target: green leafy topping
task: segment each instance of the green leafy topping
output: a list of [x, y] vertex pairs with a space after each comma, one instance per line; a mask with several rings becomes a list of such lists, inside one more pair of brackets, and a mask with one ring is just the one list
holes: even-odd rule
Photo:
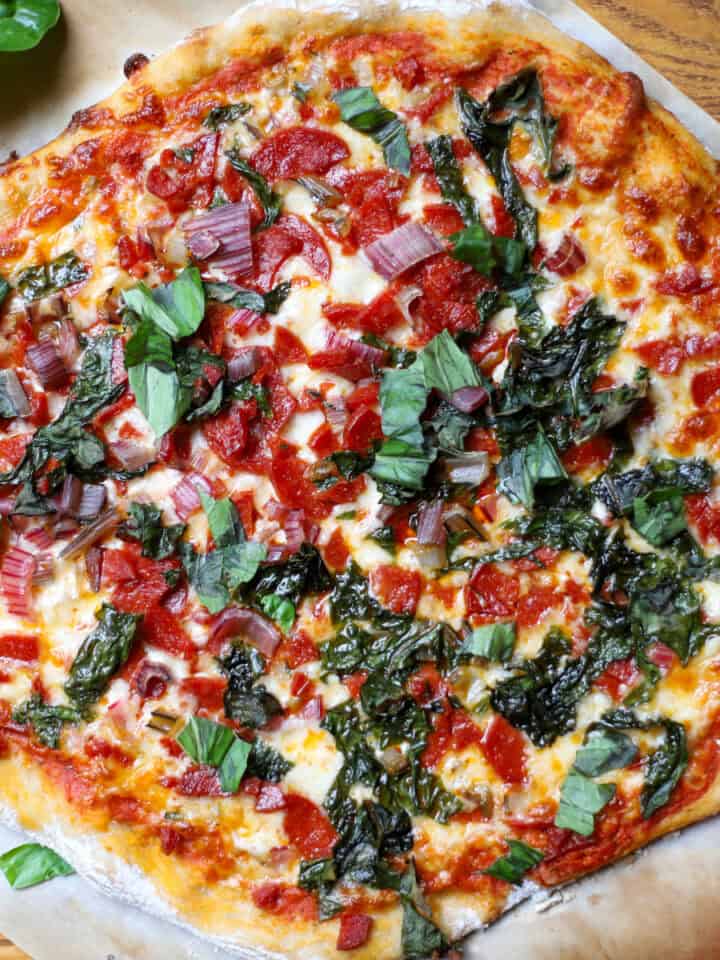
[[282, 198], [273, 191], [265, 178], [246, 162], [240, 155], [238, 150], [234, 148], [227, 152], [227, 156], [233, 168], [247, 180], [254, 192], [264, 211], [264, 219], [257, 229], [265, 229], [271, 226], [279, 216], [282, 206]]
[[284, 757], [276, 750], [258, 736], [253, 743], [248, 759], [246, 773], [248, 777], [256, 777], [268, 782], [279, 782], [292, 768], [293, 764]]
[[684, 725], [665, 717], [652, 717], [642, 721], [630, 710], [622, 708], [603, 715], [602, 724], [617, 729], [632, 729], [651, 730], [660, 728], [665, 730], [665, 738], [662, 744], [648, 755], [645, 761], [644, 785], [641, 794], [641, 810], [646, 820], [666, 804], [688, 765], [687, 740]]
[[238, 309], [247, 309], [259, 314], [276, 314], [291, 292], [291, 283], [287, 281], [279, 284], [268, 292], [263, 294], [228, 282], [206, 282], [204, 286], [205, 294], [209, 300], [225, 303]]
[[559, 170], [554, 170], [552, 156], [557, 125], [557, 121], [545, 112], [542, 92], [536, 71], [531, 68], [521, 72], [495, 89], [484, 103], [479, 103], [464, 89], [457, 90], [457, 105], [463, 131], [474, 148], [483, 159], [494, 178], [507, 210], [515, 220], [517, 237], [532, 251], [537, 243], [537, 212], [527, 201], [510, 163], [510, 142], [515, 123], [520, 122], [530, 129], [540, 144], [545, 159], [546, 171], [551, 178], [563, 176], [567, 171], [567, 166]]
[[511, 839], [507, 841], [508, 853], [498, 858], [483, 872], [498, 879], [516, 885], [521, 883], [526, 873], [544, 860], [544, 854], [535, 848], [518, 840]]
[[105, 603], [96, 614], [98, 625], [84, 640], [71, 666], [69, 677], [64, 686], [65, 692], [83, 713], [104, 694], [113, 677], [128, 659], [140, 616], [119, 611], [113, 605]]
[[367, 134], [383, 149], [383, 155], [388, 166], [407, 176], [410, 172], [411, 153], [405, 126], [394, 112], [384, 107], [370, 87], [356, 87], [340, 90], [333, 94], [333, 100], [339, 105], [342, 120], [357, 131]]
[[483, 224], [476, 223], [459, 232], [452, 234], [449, 239], [452, 244], [452, 256], [461, 261], [469, 264], [478, 272], [489, 277], [498, 268], [509, 277], [517, 275], [523, 267], [527, 253], [527, 248], [524, 242], [491, 234]]
[[218, 769], [220, 784], [224, 792], [233, 794], [237, 791], [248, 764], [248, 760], [254, 745], [241, 739], [228, 727], [203, 717], [192, 717], [176, 738], [187, 754], [198, 763], [209, 765]]
[[211, 109], [203, 121], [203, 125], [209, 129], [215, 131], [226, 125], [234, 122], [242, 116], [246, 115], [252, 109], [251, 104], [244, 102], [240, 102], [235, 104], [228, 104]]
[[265, 597], [274, 596], [288, 600], [296, 610], [306, 596], [325, 592], [332, 588], [333, 582], [318, 550], [310, 544], [305, 544], [285, 562], [271, 564], [260, 569], [253, 580], [241, 590], [243, 597], [261, 608]]
[[598, 784], [572, 768], [562, 785], [560, 801], [554, 822], [557, 827], [568, 829], [583, 836], [591, 836], [595, 828], [595, 815], [602, 810], [613, 797], [616, 789], [614, 784]]
[[496, 623], [483, 625], [475, 628], [464, 642], [464, 648], [473, 655], [483, 657], [493, 661], [506, 662], [510, 660], [513, 653], [516, 636], [516, 624], [512, 623]]
[[51, 457], [61, 465], [52, 472], [51, 493], [60, 487], [67, 473], [71, 473], [90, 483], [110, 474], [104, 465], [105, 449], [101, 441], [85, 428], [101, 409], [117, 400], [124, 390], [123, 384], [114, 384], [112, 376], [112, 355], [115, 336], [108, 332], [90, 340], [84, 355], [80, 372], [72, 387], [62, 412], [56, 420], [36, 431], [21, 460], [12, 470], [0, 475], [0, 483], [28, 482], [35, 491], [35, 474], [44, 467]]
[[435, 458], [434, 454], [428, 453], [401, 440], [387, 440], [378, 450], [372, 467], [369, 472], [374, 479], [392, 484], [409, 491], [421, 491], [424, 486], [424, 479], [428, 469]]
[[174, 554], [186, 528], [184, 524], [166, 526], [162, 525], [162, 514], [160, 508], [153, 504], [148, 503], [132, 502], [128, 509], [129, 517], [118, 529], [118, 535], [125, 539], [138, 541], [142, 547], [142, 555], [157, 560], [166, 559]]
[[615, 769], [622, 768], [633, 762], [637, 755], [637, 747], [630, 738], [620, 731], [602, 726], [597, 726], [588, 731], [583, 745], [577, 754], [574, 763], [575, 769], [585, 776], [592, 777], [601, 775]]
[[33, 728], [38, 740], [46, 746], [52, 749], [58, 749], [63, 726], [67, 723], [78, 723], [81, 719], [80, 713], [73, 707], [62, 705], [51, 705], [45, 702], [38, 693], [34, 693], [29, 699], [18, 706], [13, 712], [13, 721], [20, 724], [30, 724]]
[[201, 602], [212, 613], [216, 613], [228, 606], [236, 589], [254, 578], [267, 553], [266, 545], [247, 540], [236, 508], [230, 499], [216, 500], [200, 491], [200, 497], [215, 544], [215, 549], [204, 554], [197, 553], [190, 543], [180, 543], [179, 550], [185, 571]]
[[260, 604], [263, 611], [266, 615], [276, 622], [284, 633], [288, 633], [291, 629], [295, 620], [296, 612], [294, 604], [289, 600], [276, 594], [270, 594], [263, 596], [260, 600]]
[[220, 668], [228, 678], [228, 686], [224, 696], [225, 713], [230, 718], [238, 721], [244, 726], [256, 729], [262, 728], [275, 716], [282, 712], [282, 707], [276, 698], [261, 684], [257, 684], [256, 680], [265, 672], [265, 660], [257, 650], [235, 642], [225, 656], [219, 660]]
[[293, 97], [301, 103], [306, 103], [308, 96], [312, 89], [312, 84], [297, 81], [294, 82], [291, 90]]
[[47, 264], [43, 264], [27, 268], [19, 276], [16, 285], [26, 302], [41, 299], [72, 285], [84, 282], [90, 274], [90, 268], [80, 260], [74, 251], [69, 251]]
[[72, 866], [52, 850], [37, 843], [26, 843], [9, 850], [0, 856], [0, 869], [13, 889], [25, 889], [45, 882], [57, 877], [72, 875], [75, 871]]
[[522, 447], [514, 449], [498, 464], [497, 473], [499, 481], [498, 489], [514, 502], [523, 504], [529, 510], [534, 504], [536, 484], [545, 483], [554, 483], [567, 479], [567, 474], [552, 444], [540, 427], [534, 439]]
[[126, 305], [143, 320], [162, 330], [173, 340], [181, 339], [196, 332], [204, 316], [205, 298], [199, 272], [196, 267], [185, 267], [170, 284], [161, 285], [151, 290], [143, 283], [123, 292], [123, 298]]
[[469, 194], [463, 181], [462, 175], [453, 151], [452, 138], [448, 135], [441, 135], [425, 144], [426, 149], [432, 161], [436, 178], [440, 187], [443, 199], [453, 205], [461, 216], [467, 227], [479, 222], [479, 215], [476, 202]]
[[11, 289], [9, 282], [5, 278], [0, 275], [0, 308], [2, 305], [9, 293]]
[[448, 944], [447, 940], [442, 932], [433, 921], [430, 909], [421, 894], [417, 883], [414, 866], [412, 863], [401, 880], [400, 890], [403, 913], [401, 940], [403, 955], [406, 960], [422, 960], [427, 957], [447, 950]]

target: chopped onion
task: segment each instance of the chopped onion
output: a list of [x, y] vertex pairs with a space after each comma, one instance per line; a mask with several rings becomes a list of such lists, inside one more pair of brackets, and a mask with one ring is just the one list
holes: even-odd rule
[[43, 386], [52, 389], [58, 388], [66, 383], [68, 376], [68, 371], [58, 351], [56, 344], [49, 338], [27, 348], [26, 356], [29, 363], [36, 373]]
[[436, 236], [426, 227], [410, 220], [386, 235], [380, 237], [364, 249], [364, 253], [374, 270], [386, 279], [391, 280], [398, 276], [414, 265], [442, 251], [443, 246]]
[[0, 589], [5, 600], [10, 614], [27, 619], [31, 618], [31, 595], [32, 579], [35, 572], [36, 562], [33, 555], [15, 545], [10, 547], [4, 557], [0, 566]]
[[344, 350], [349, 360], [359, 360], [368, 362], [371, 366], [378, 367], [382, 365], [385, 359], [385, 351], [381, 349], [364, 343], [360, 340], [352, 339], [341, 334], [332, 329], [328, 336], [326, 346], [328, 350]]
[[151, 445], [131, 440], [121, 439], [108, 444], [108, 449], [125, 469], [133, 471], [140, 469], [155, 460], [157, 453], [157, 448]]
[[97, 519], [81, 530], [79, 534], [65, 546], [59, 555], [61, 559], [68, 559], [78, 555], [87, 548], [93, 545], [115, 527], [119, 521], [119, 516], [115, 507], [110, 507], [104, 512]]
[[419, 297], [422, 296], [422, 289], [414, 284], [401, 289], [396, 296], [395, 300], [407, 323], [412, 323], [412, 317], [409, 311], [410, 304]]
[[0, 497], [0, 516], [7, 516], [11, 514], [14, 509], [15, 503], [15, 497], [11, 496]]
[[210, 640], [215, 647], [225, 639], [243, 636], [266, 657], [271, 657], [281, 640], [281, 634], [271, 622], [255, 611], [247, 608], [235, 607], [229, 607], [218, 616], [212, 629]]
[[8, 402], [15, 412], [15, 416], [24, 417], [30, 413], [31, 407], [22, 385], [19, 380], [16, 372], [12, 369], [0, 370], [0, 391]]
[[102, 575], [103, 549], [93, 545], [87, 552], [85, 558], [85, 567], [91, 590], [96, 593], [100, 590]]
[[58, 505], [58, 514], [69, 516], [76, 517], [83, 493], [83, 483], [75, 476], [69, 474], [65, 477]]
[[100, 512], [105, 504], [107, 493], [105, 486], [101, 484], [83, 484], [81, 497], [75, 515], [78, 520], [89, 520], [95, 518]]
[[206, 260], [214, 253], [218, 250], [221, 244], [217, 237], [208, 231], [199, 231], [190, 235], [187, 242], [188, 249], [196, 260]]
[[59, 354], [65, 365], [68, 369], [72, 368], [80, 353], [80, 346], [76, 329], [71, 317], [64, 317], [61, 321], [58, 328], [57, 346]]
[[121, 337], [116, 337], [113, 342], [111, 358], [111, 376], [113, 384], [119, 385], [128, 381], [128, 373], [125, 366], [124, 355], [124, 344]]
[[443, 513], [444, 505], [442, 500], [437, 500], [431, 503], [424, 504], [419, 511], [417, 529], [417, 543], [424, 545], [443, 545], [446, 540], [446, 532], [443, 522]]
[[189, 517], [201, 507], [201, 502], [198, 489], [207, 494], [211, 494], [211, 486], [209, 481], [204, 477], [198, 474], [188, 474], [180, 481], [171, 492], [171, 496], [177, 515], [182, 521], [186, 521]]
[[461, 457], [449, 458], [445, 461], [449, 480], [454, 483], [468, 484], [474, 486], [481, 484], [489, 474], [490, 468], [487, 454], [479, 450]]
[[207, 263], [210, 268], [231, 275], [248, 273], [252, 270], [253, 262], [250, 216], [250, 209], [245, 200], [225, 205], [195, 217], [183, 226], [186, 238], [191, 250], [194, 237], [198, 234], [208, 234], [218, 242], [219, 248], [217, 254]]
[[553, 253], [545, 257], [542, 265], [549, 270], [563, 277], [571, 276], [584, 266], [586, 262], [586, 258], [581, 246], [574, 234], [566, 233]]
[[397, 774], [408, 766], [409, 760], [399, 745], [393, 744], [385, 749], [381, 756], [381, 762], [386, 771], [391, 774]]
[[304, 510], [286, 510], [285, 515], [282, 519], [282, 528], [285, 535], [285, 543], [271, 546], [268, 551], [267, 562], [274, 563], [286, 559], [297, 552], [303, 544], [305, 537], [305, 517]]
[[317, 203], [323, 207], [335, 207], [343, 201], [343, 195], [325, 180], [317, 176], [311, 175], [308, 175], [297, 178], [297, 183], [306, 189]]
[[487, 403], [489, 395], [486, 389], [480, 386], [467, 386], [454, 391], [449, 399], [451, 404], [458, 410], [464, 413], [470, 413]]
[[163, 696], [171, 679], [171, 674], [168, 668], [164, 664], [145, 659], [137, 667], [132, 677], [131, 688], [144, 699], [157, 699]]
[[253, 375], [259, 367], [261, 362], [261, 356], [260, 351], [256, 348], [251, 346], [242, 348], [236, 353], [232, 357], [228, 362], [227, 369], [228, 376], [231, 381], [241, 380]]

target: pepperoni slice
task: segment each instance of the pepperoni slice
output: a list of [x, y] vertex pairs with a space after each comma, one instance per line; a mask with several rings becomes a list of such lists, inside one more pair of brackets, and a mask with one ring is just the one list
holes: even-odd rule
[[481, 741], [481, 747], [486, 758], [504, 782], [516, 784], [524, 782], [526, 778], [525, 753], [525, 743], [522, 733], [514, 728], [503, 716], [495, 715], [490, 722]]
[[419, 572], [407, 570], [393, 565], [380, 565], [370, 572], [370, 582], [371, 588], [382, 604], [395, 613], [413, 615], [417, 606], [422, 588], [422, 576]]
[[293, 127], [281, 130], [267, 138], [255, 151], [250, 159], [250, 163], [258, 172], [271, 181], [296, 178], [305, 174], [323, 174], [337, 163], [347, 158], [350, 153], [346, 143], [339, 137], [329, 132], [311, 127]]
[[5, 658], [25, 662], [32, 662], [37, 660], [39, 655], [38, 640], [34, 635], [12, 634], [0, 636], [0, 658]]
[[369, 938], [373, 923], [372, 917], [358, 913], [350, 913], [341, 915], [337, 946], [338, 951], [348, 951], [356, 949], [364, 945]]
[[329, 857], [338, 838], [336, 831], [322, 810], [310, 800], [297, 794], [288, 794], [286, 798], [286, 810], [284, 818], [284, 827], [290, 841], [298, 850], [305, 859], [313, 859]]

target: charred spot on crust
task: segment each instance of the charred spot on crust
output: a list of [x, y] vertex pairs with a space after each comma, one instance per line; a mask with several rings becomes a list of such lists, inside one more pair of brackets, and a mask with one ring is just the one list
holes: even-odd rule
[[149, 63], [149, 59], [144, 53], [134, 53], [127, 58], [124, 64], [123, 70], [125, 77], [129, 79], [134, 73], [142, 68]]

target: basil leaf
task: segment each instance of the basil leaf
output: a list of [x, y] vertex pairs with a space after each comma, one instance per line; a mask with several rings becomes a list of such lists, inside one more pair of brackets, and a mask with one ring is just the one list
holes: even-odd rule
[[676, 574], [650, 573], [639, 577], [634, 585], [633, 594], [630, 606], [630, 618], [635, 629], [639, 629], [646, 643], [659, 642], [671, 647], [685, 664], [693, 651], [691, 638], [700, 625], [700, 597], [690, 584], [679, 579]]
[[512, 623], [496, 623], [483, 625], [475, 628], [464, 643], [464, 649], [476, 656], [484, 657], [492, 661], [505, 662], [511, 659], [516, 637], [516, 624]]
[[467, 353], [458, 347], [448, 330], [443, 330], [422, 350], [421, 357], [426, 389], [435, 389], [447, 397], [451, 396], [455, 391], [468, 386], [481, 386], [483, 381], [475, 365]]
[[217, 500], [198, 489], [198, 491], [202, 506], [207, 518], [209, 527], [215, 543], [216, 549], [239, 543], [245, 541], [245, 533], [234, 503], [228, 498]]
[[641, 497], [636, 497], [633, 502], [633, 526], [651, 545], [662, 547], [687, 528], [684, 497], [679, 491], [671, 488], [654, 490]]
[[212, 131], [216, 131], [222, 127], [235, 121], [252, 110], [251, 104], [245, 102], [241, 102], [236, 104], [229, 104], [212, 108], [203, 121], [203, 125]]
[[424, 366], [421, 359], [417, 359], [408, 369], [392, 369], [383, 372], [379, 395], [381, 410], [383, 434], [390, 439], [401, 441], [415, 447], [422, 447], [423, 435], [420, 423], [420, 417], [425, 409], [428, 393], [425, 382]]
[[224, 725], [203, 717], [194, 716], [189, 719], [185, 727], [176, 737], [177, 741], [191, 758], [198, 763], [219, 767], [236, 737], [232, 729]]
[[423, 449], [411, 445], [401, 440], [386, 440], [377, 452], [375, 461], [369, 472], [374, 479], [395, 484], [407, 489], [419, 491], [423, 489], [425, 476], [435, 457], [435, 453], [426, 453]]
[[233, 148], [226, 154], [233, 168], [247, 180], [264, 210], [264, 218], [258, 229], [265, 229], [271, 226], [278, 217], [281, 211], [282, 203], [281, 197], [274, 193], [264, 177], [248, 164], [240, 155], [238, 150]]
[[228, 588], [232, 591], [241, 585], [250, 582], [258, 571], [260, 565], [265, 559], [267, 555], [267, 548], [265, 544], [250, 540], [223, 548], [223, 571]]
[[462, 174], [454, 154], [451, 136], [444, 134], [424, 144], [432, 161], [435, 175], [439, 185], [443, 199], [453, 205], [461, 216], [467, 227], [479, 222], [479, 215], [476, 203], [467, 190], [464, 184]]
[[194, 266], [184, 268], [178, 276], [169, 284], [159, 286], [151, 290], [143, 283], [139, 283], [134, 289], [123, 291], [123, 298], [126, 305], [143, 319], [158, 327], [174, 340], [188, 336], [196, 332], [204, 318], [205, 296], [199, 270]]
[[191, 398], [188, 391], [183, 389], [176, 372], [172, 370], [164, 370], [150, 363], [142, 363], [128, 368], [128, 379], [138, 406], [158, 439], [163, 436], [179, 422], [185, 412], [190, 408]]
[[201, 603], [212, 613], [218, 613], [230, 604], [230, 593], [224, 581], [224, 560], [222, 550], [217, 550], [204, 554], [197, 554], [191, 544], [181, 543], [179, 547], [180, 556], [187, 576], [190, 583], [195, 590]]
[[540, 428], [532, 441], [525, 446], [514, 450], [500, 461], [497, 467], [499, 482], [498, 489], [512, 501], [524, 505], [528, 510], [532, 509], [535, 497], [534, 493], [536, 485], [543, 482], [557, 482], [567, 478], [567, 474], [558, 457], [554, 447]]
[[115, 674], [127, 660], [132, 646], [140, 616], [119, 611], [110, 604], [104, 603], [96, 615], [99, 624], [84, 640], [71, 666], [69, 678], [64, 685], [65, 692], [81, 710], [85, 710], [105, 692]]
[[339, 106], [342, 120], [357, 131], [368, 134], [381, 146], [387, 165], [407, 176], [410, 172], [411, 153], [405, 126], [394, 112], [384, 107], [370, 87], [357, 87], [340, 90], [334, 93], [332, 98]]
[[554, 821], [555, 826], [571, 830], [583, 836], [591, 836], [595, 828], [595, 815], [602, 810], [613, 797], [616, 789], [614, 784], [597, 784], [576, 770], [571, 769], [562, 786], [559, 806]]
[[58, 749], [63, 726], [67, 723], [79, 723], [81, 719], [80, 713], [73, 707], [61, 705], [50, 705], [43, 700], [40, 694], [34, 693], [29, 699], [18, 706], [13, 712], [13, 722], [21, 724], [31, 724], [39, 742], [52, 749]]
[[[26, 268], [19, 276], [16, 285], [26, 302], [44, 298], [74, 284], [82, 282], [87, 279], [90, 273], [90, 268], [80, 260], [74, 251], [69, 251], [49, 263]], [[3, 21], [0, 17], [0, 29]]]
[[453, 246], [451, 253], [454, 258], [469, 264], [478, 272], [489, 277], [499, 267], [508, 276], [516, 275], [523, 267], [527, 253], [527, 248], [524, 242], [504, 237], [493, 236], [481, 223], [476, 223], [448, 237]]
[[287, 634], [293, 626], [296, 615], [295, 605], [289, 599], [282, 597], [277, 594], [270, 594], [260, 598], [260, 605], [264, 613], [278, 624], [283, 632]]
[[[45, 882], [54, 878], [75, 874], [73, 867], [52, 850], [37, 843], [26, 843], [9, 850], [0, 856], [0, 869], [13, 889], [25, 889]], [[2, 22], [0, 18], [0, 30]], [[0, 44], [2, 35], [0, 32]]]
[[267, 293], [263, 294], [239, 286], [233, 283], [221, 282], [205, 282], [204, 287], [207, 299], [229, 304], [238, 309], [247, 309], [259, 314], [276, 314], [291, 292], [291, 283], [287, 281], [277, 285]]
[[625, 767], [635, 759], [638, 753], [636, 745], [628, 736], [619, 731], [600, 727], [596, 727], [588, 732], [583, 745], [577, 754], [574, 763], [575, 769], [586, 776], [591, 777], [601, 775], [612, 770]]
[[237, 737], [233, 737], [233, 740], [223, 759], [219, 768], [219, 777], [221, 786], [224, 791], [231, 794], [236, 792], [247, 769], [248, 761], [253, 745]]
[[507, 841], [508, 853], [494, 861], [483, 873], [512, 884], [516, 885], [521, 883], [526, 873], [544, 860], [544, 854], [535, 848], [518, 840], [511, 839]]
[[400, 882], [400, 893], [403, 910], [403, 918], [401, 934], [401, 944], [405, 960], [423, 960], [437, 952], [443, 952], [448, 948], [448, 943], [444, 935], [431, 918], [429, 908], [422, 898], [417, 883], [414, 864], [411, 864]]

